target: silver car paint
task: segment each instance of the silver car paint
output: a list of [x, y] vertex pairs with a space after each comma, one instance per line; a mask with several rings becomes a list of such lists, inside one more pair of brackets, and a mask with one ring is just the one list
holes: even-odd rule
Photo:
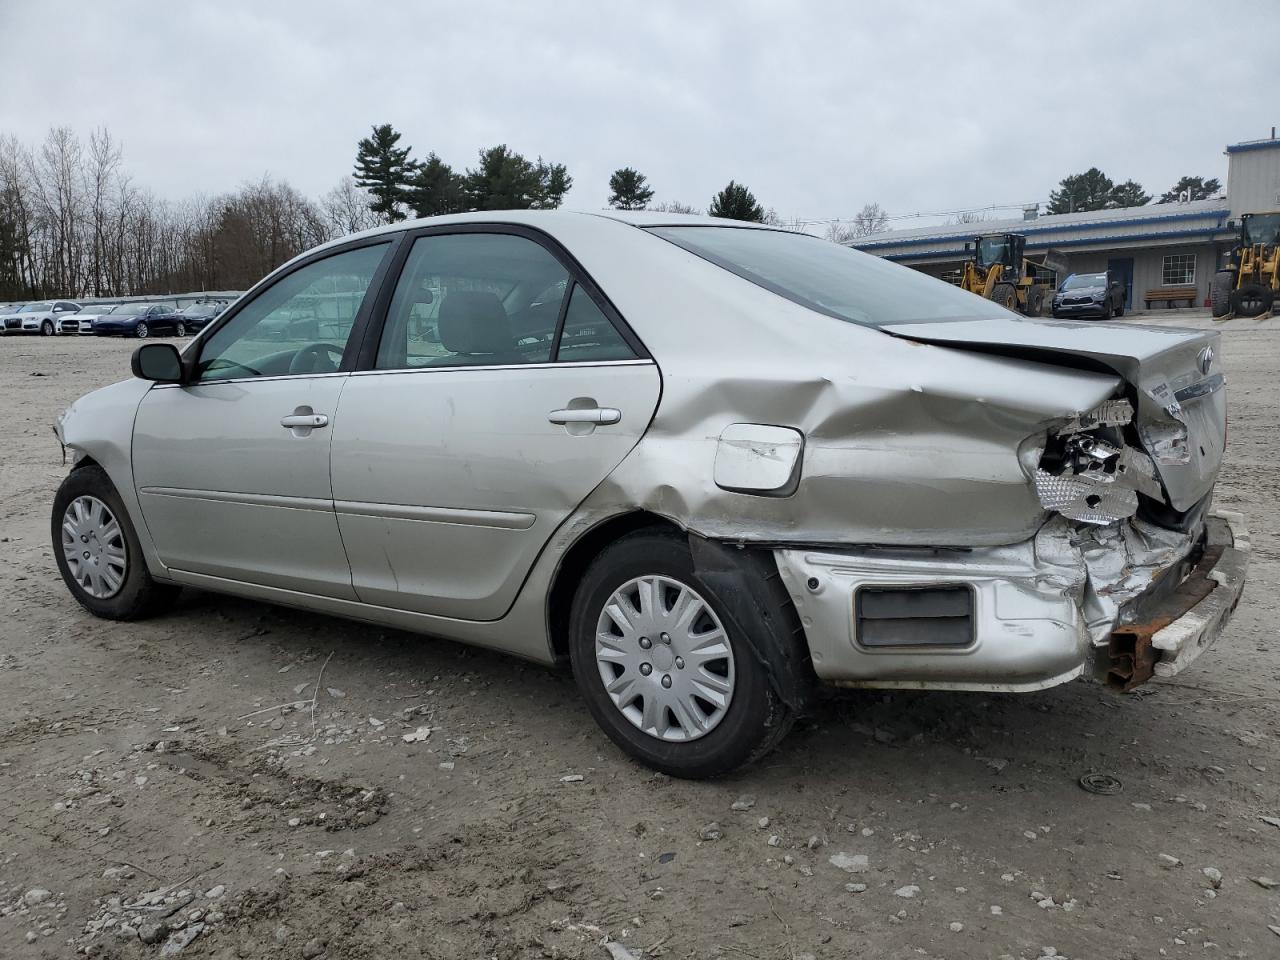
[[[617, 514], [644, 508], [704, 536], [775, 545], [784, 571], [791, 555], [829, 545], [877, 544], [1002, 549], [1034, 580], [1036, 567], [1026, 561], [1036, 533], [1048, 517], [1028, 480], [1036, 449], [1025, 442], [1112, 396], [1122, 381], [1116, 376], [938, 345], [946, 331], [915, 331], [926, 343], [818, 316], [644, 232], [602, 216], [542, 212], [471, 215], [432, 221], [527, 223], [547, 231], [567, 247], [636, 328], [662, 370], [662, 401], [649, 429], [616, 469], [552, 531], [505, 617], [491, 622], [427, 613], [293, 589], [226, 571], [167, 569], [146, 549], [152, 571], [169, 579], [451, 637], [546, 661], [552, 659], [545, 600], [561, 558], [582, 533]], [[719, 490], [711, 480], [718, 436], [732, 422], [786, 424], [806, 433], [801, 486], [793, 497], [759, 497]], [[989, 663], [1040, 685], [1070, 676], [1089, 631], [1075, 630], [1059, 644], [1048, 643], [1038, 664]], [[128, 435], [128, 425], [97, 410], [78, 434]], [[835, 644], [854, 670], [857, 651], [811, 622], [805, 625], [813, 649]], [[414, 424], [409, 411], [387, 410], [387, 429], [411, 437]], [[513, 399], [496, 396], [486, 412], [498, 420], [509, 414]], [[944, 686], [956, 680], [930, 667], [922, 683]], [[121, 488], [133, 478], [117, 461], [108, 470]], [[408, 491], [385, 502], [412, 505], [424, 498]], [[1208, 338], [1188, 331], [1180, 342], [1200, 349]], [[1113, 336], [1114, 326], [1090, 324], [1090, 335]], [[532, 448], [519, 456], [532, 467], [545, 454]], [[1053, 623], [1054, 602], [1040, 608], [1041, 620]], [[1217, 468], [1197, 463], [1198, 480]], [[354, 549], [376, 550], [372, 540]]]
[[[364, 601], [425, 613], [474, 620], [496, 620], [506, 612], [549, 536], [597, 485], [625, 458], [643, 434], [659, 401], [659, 373], [652, 361], [566, 365], [534, 364], [469, 369], [441, 368], [354, 374], [345, 388], [333, 430], [332, 490], [357, 596]], [[549, 422], [548, 414], [560, 408], [609, 406], [622, 412], [619, 423], [586, 428]]]

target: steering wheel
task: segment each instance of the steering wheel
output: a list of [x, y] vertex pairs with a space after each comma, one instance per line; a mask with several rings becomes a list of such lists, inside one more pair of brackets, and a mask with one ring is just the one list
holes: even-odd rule
[[[344, 352], [344, 347], [328, 342], [316, 342], [300, 348], [291, 359], [288, 372], [292, 374], [321, 373], [337, 372]], [[331, 357], [337, 357], [336, 363]]]

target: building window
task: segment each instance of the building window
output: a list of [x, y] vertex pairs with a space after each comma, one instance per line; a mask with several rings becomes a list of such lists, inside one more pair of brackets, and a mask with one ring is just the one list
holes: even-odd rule
[[1190, 285], [1195, 283], [1195, 276], [1196, 254], [1175, 254], [1163, 256], [1162, 275], [1162, 284], [1167, 286]]

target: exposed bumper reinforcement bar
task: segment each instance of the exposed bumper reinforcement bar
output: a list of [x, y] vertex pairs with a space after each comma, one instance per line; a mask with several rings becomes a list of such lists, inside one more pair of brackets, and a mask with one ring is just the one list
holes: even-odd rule
[[1144, 613], [1142, 621], [1118, 627], [1112, 634], [1109, 650], [1111, 660], [1107, 675], [1108, 684], [1128, 691], [1154, 676], [1169, 677], [1182, 671], [1218, 639], [1237, 606], [1244, 587], [1250, 550], [1249, 536], [1242, 514], [1219, 510], [1208, 517], [1205, 548], [1197, 564], [1176, 588]]

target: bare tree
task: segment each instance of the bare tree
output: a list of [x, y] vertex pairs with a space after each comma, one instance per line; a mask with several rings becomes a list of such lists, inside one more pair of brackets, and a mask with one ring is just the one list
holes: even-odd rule
[[948, 222], [951, 224], [959, 225], [984, 222], [989, 219], [987, 211], [979, 210], [972, 210], [968, 211], [962, 211], [954, 215]]
[[863, 237], [882, 232], [888, 227], [888, 215], [878, 203], [870, 203], [865, 205], [853, 220], [853, 228], [857, 237]]
[[329, 236], [334, 238], [374, 228], [384, 221], [370, 209], [371, 194], [359, 187], [351, 176], [343, 176], [334, 187], [320, 198], [319, 205]]
[[658, 212], [680, 214], [700, 214], [702, 210], [678, 201], [660, 201], [662, 202], [648, 205], [646, 209], [652, 212]]

